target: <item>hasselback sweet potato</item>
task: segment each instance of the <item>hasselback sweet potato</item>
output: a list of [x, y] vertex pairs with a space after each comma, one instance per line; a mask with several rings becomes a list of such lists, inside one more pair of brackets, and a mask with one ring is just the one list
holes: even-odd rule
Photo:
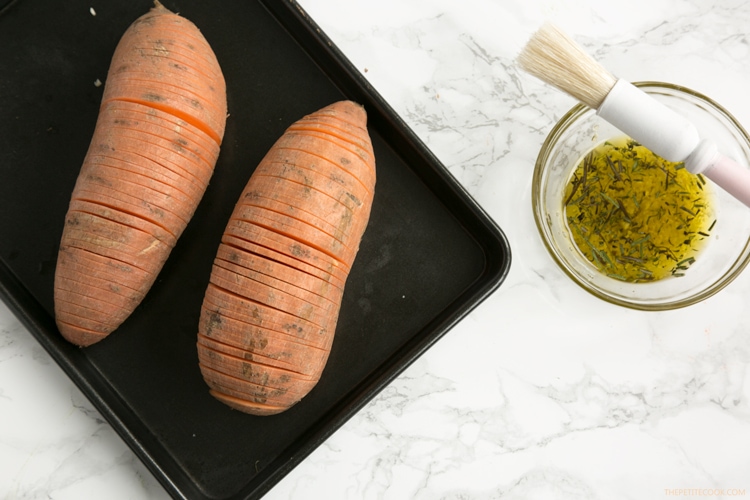
[[328, 359], [338, 320], [345, 284], [369, 220], [376, 180], [374, 154], [367, 128], [367, 117], [363, 107], [350, 101], [340, 101], [302, 118], [290, 126], [272, 147], [252, 174], [228, 222], [216, 255], [201, 311], [197, 345], [200, 369], [212, 395], [230, 407], [255, 415], [270, 415], [285, 411], [309, 393], [318, 382]]
[[133, 22], [121, 38], [111, 60], [95, 130], [76, 182], [65, 219], [55, 274], [54, 295], [56, 321], [61, 334], [72, 343], [87, 346], [103, 339], [129, 317], [147, 293], [201, 200], [213, 172], [219, 153], [227, 116], [226, 88], [222, 71], [209, 44], [192, 22], [169, 11], [157, 2], [154, 8]]

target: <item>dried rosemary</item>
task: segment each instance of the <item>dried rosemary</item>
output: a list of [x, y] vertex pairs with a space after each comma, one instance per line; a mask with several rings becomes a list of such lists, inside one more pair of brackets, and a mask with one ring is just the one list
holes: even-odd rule
[[607, 141], [587, 154], [576, 168], [567, 186], [563, 197], [567, 221], [573, 240], [583, 255], [604, 273], [616, 279], [631, 282], [653, 281], [670, 276], [682, 276], [694, 262], [699, 251], [709, 236], [715, 222], [711, 205], [711, 191], [702, 176], [689, 173], [682, 163], [668, 162], [629, 138], [623, 138], [616, 141]]

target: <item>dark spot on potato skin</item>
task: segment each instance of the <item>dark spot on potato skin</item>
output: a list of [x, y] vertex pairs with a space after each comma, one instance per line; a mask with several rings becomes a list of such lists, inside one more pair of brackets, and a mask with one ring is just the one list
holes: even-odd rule
[[86, 174], [86, 180], [90, 181], [107, 186], [112, 186], [112, 183], [105, 178], [101, 176], [92, 174], [88, 174], [87, 176]]
[[346, 192], [346, 196], [352, 200], [357, 206], [361, 206], [362, 204], [362, 202], [354, 195], [352, 193]]
[[244, 344], [248, 346], [248, 349], [252, 349], [263, 350], [267, 346], [268, 342], [267, 336], [263, 333], [258, 330], [253, 330], [255, 331], [245, 333]]
[[273, 390], [269, 392], [269, 396], [272, 397], [279, 397], [285, 395], [288, 391], [288, 389], [284, 388], [279, 388]]
[[149, 102], [161, 102], [165, 99], [163, 97], [157, 94], [151, 93], [146, 93], [142, 95], [143, 99]]
[[74, 213], [70, 213], [66, 219], [65, 222], [66, 225], [75, 227], [81, 224], [81, 222], [78, 216]]
[[330, 179], [335, 182], [342, 185], [346, 185], [346, 183], [345, 179], [334, 173], [331, 173], [329, 176]]
[[222, 318], [220, 312], [217, 310], [213, 311], [206, 311], [205, 325], [205, 335], [210, 337], [213, 333], [214, 329], [220, 327], [222, 323]]
[[300, 334], [305, 330], [300, 325], [287, 323], [282, 327], [285, 331], [296, 334]]
[[308, 249], [303, 249], [300, 245], [296, 244], [293, 244], [290, 248], [292, 255], [296, 256], [297, 257], [309, 257], [310, 253]]

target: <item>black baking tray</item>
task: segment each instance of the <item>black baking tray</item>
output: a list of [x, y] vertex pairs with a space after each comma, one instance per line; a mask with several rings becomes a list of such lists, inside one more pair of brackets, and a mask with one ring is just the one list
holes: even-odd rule
[[[56, 255], [70, 194], [94, 127], [103, 88], [93, 82], [104, 81], [114, 47], [128, 25], [152, 6], [151, 0], [126, 1], [96, 0], [17, 0], [0, 5], [0, 296], [174, 498], [259, 498], [504, 281], [510, 265], [511, 250], [503, 233], [297, 4], [287, 0], [206, 2], [198, 0], [161, 0], [167, 7], [194, 21], [211, 43], [224, 71], [228, 87], [229, 117], [222, 151], [211, 183], [195, 215], [145, 300], [121, 328], [101, 343], [81, 350], [63, 341], [54, 324], [52, 288]], [[234, 411], [210, 397], [198, 370], [195, 346], [199, 309], [220, 236], [238, 196], [257, 163], [284, 129], [299, 117], [344, 97], [365, 104], [377, 161], [378, 179], [371, 219], [348, 282], [330, 360], [317, 387], [293, 409], [274, 417], [255, 417]]]

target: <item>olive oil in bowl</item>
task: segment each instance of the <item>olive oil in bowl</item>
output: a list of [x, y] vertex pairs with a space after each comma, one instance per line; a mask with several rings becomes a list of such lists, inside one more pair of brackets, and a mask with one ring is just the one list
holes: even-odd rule
[[596, 268], [611, 278], [627, 282], [645, 282], [684, 276], [706, 243], [716, 221], [712, 204], [713, 193], [703, 177], [689, 173], [682, 163], [669, 162], [627, 137], [605, 142], [587, 153], [576, 167], [564, 191], [563, 202], [568, 229], [577, 248]]

